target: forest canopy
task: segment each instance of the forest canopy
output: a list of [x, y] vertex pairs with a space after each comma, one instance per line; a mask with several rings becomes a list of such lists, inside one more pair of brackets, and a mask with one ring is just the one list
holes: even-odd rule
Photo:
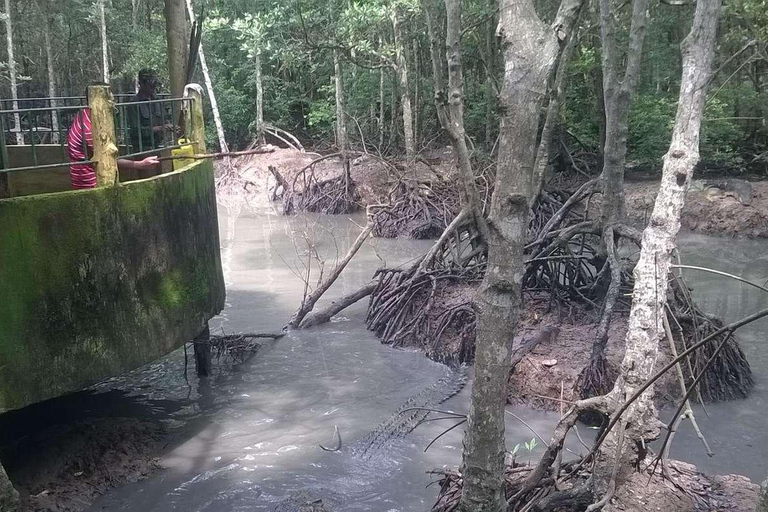
[[[325, 0], [257, 1], [235, 0], [196, 1], [193, 8], [205, 16], [203, 43], [228, 142], [237, 149], [250, 144], [257, 132], [255, 55], [259, 55], [263, 88], [263, 115], [266, 123], [288, 130], [319, 148], [333, 145], [335, 114], [333, 49], [342, 57], [347, 99], [349, 144], [394, 155], [404, 147], [403, 124], [399, 121], [403, 105], [395, 32], [396, 25], [407, 71], [416, 151], [435, 143], [446, 144], [436, 116], [426, 22], [421, 3], [416, 0], [351, 0], [330, 4]], [[768, 8], [763, 0], [732, 0], [721, 15], [714, 79], [707, 102], [702, 133], [702, 166], [735, 172], [765, 173], [768, 169], [768, 99]], [[100, 0], [10, 0], [19, 98], [46, 97], [49, 91], [44, 23], [49, 30], [56, 95], [80, 95], [88, 83], [101, 77]], [[665, 0], [652, 2], [638, 88], [630, 111], [628, 167], [658, 171], [672, 131], [682, 65], [679, 47], [693, 16], [694, 2]], [[587, 157], [599, 151], [601, 137], [600, 36], [594, 7], [580, 19], [575, 49], [565, 79], [565, 100], [555, 138], [562, 167], [572, 166], [595, 175], [599, 170]], [[498, 133], [496, 94], [502, 68], [495, 34], [496, 3], [483, 0], [466, 0], [462, 35], [466, 131], [477, 149], [491, 150]], [[163, 0], [106, 0], [105, 5], [109, 74], [115, 92], [132, 92], [139, 69], [156, 68], [168, 89]], [[9, 99], [7, 51], [0, 55], [0, 94]], [[619, 10], [619, 37], [627, 38], [630, 4]], [[558, 5], [551, 0], [538, 0], [537, 7], [550, 22]], [[216, 133], [212, 126], [207, 132], [213, 144]]]

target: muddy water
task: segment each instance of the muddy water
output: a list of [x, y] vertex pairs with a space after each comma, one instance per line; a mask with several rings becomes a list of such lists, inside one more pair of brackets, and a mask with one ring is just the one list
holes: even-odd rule
[[[137, 400], [178, 402], [178, 411], [168, 414], [165, 421], [176, 427], [176, 441], [160, 461], [166, 469], [144, 481], [113, 491], [95, 504], [91, 510], [184, 511], [272, 510], [296, 491], [305, 491], [340, 510], [401, 511], [427, 511], [438, 493], [427, 471], [460, 463], [461, 428], [448, 433], [425, 453], [426, 445], [452, 423], [434, 422], [422, 425], [413, 434], [362, 460], [343, 450], [339, 453], [324, 452], [318, 445], [334, 446], [333, 431], [337, 425], [345, 446], [349, 446], [389, 416], [408, 397], [445, 376], [449, 370], [418, 353], [384, 347], [363, 325], [365, 306], [363, 301], [332, 323], [309, 330], [295, 332], [278, 341], [266, 343], [250, 361], [237, 367], [224, 363], [217, 366], [214, 376], [200, 383], [191, 370], [187, 380], [184, 376], [184, 353], [180, 351], [140, 371], [102, 384], [102, 389], [124, 389]], [[246, 332], [279, 330], [299, 303], [305, 287], [297, 275], [305, 275], [307, 240], [314, 240], [328, 271], [338, 253], [342, 256], [359, 232], [363, 217], [308, 217], [288, 218], [266, 212], [220, 210], [223, 262], [228, 293], [224, 314], [211, 322], [212, 331]], [[430, 242], [376, 239], [365, 245], [328, 294], [327, 300], [365, 284], [377, 267], [403, 263], [427, 249]], [[558, 415], [522, 410], [515, 412], [534, 429], [547, 437]], [[530, 440], [533, 434], [510, 416], [508, 435], [510, 447]], [[468, 388], [442, 406], [463, 413], [468, 409], [469, 396]], [[311, 281], [316, 283], [318, 262], [311, 261]], [[520, 448], [523, 460], [540, 452], [541, 442], [533, 455]]]
[[[690, 426], [685, 421], [670, 451], [672, 456], [694, 463], [707, 472], [723, 474], [734, 473], [746, 475], [756, 482], [763, 481], [768, 471], [768, 417], [765, 410], [768, 405], [768, 320], [763, 319], [742, 328], [737, 332], [741, 345], [754, 372], [755, 388], [747, 399], [707, 405], [706, 412], [699, 407], [695, 408], [697, 420], [715, 455], [710, 458]], [[762, 285], [768, 280], [768, 243], [764, 240], [731, 240], [689, 234], [681, 236], [680, 247], [684, 264], [706, 267], [737, 275]], [[727, 323], [768, 307], [768, 293], [728, 278], [692, 270], [684, 270], [687, 282], [694, 288], [693, 297], [706, 312], [720, 317]]]
[[[96, 503], [91, 510], [182, 511], [270, 510], [297, 491], [304, 491], [342, 511], [427, 511], [438, 493], [427, 470], [459, 464], [461, 451], [461, 427], [449, 433], [425, 453], [423, 448], [450, 423], [426, 423], [410, 435], [365, 459], [321, 450], [319, 444], [332, 445], [335, 425], [347, 447], [389, 416], [407, 397], [445, 376], [448, 370], [417, 353], [385, 347], [363, 327], [364, 304], [359, 304], [329, 325], [292, 333], [279, 341], [265, 343], [256, 356], [238, 367], [221, 361], [210, 379], [198, 381], [191, 370], [185, 379], [182, 350], [142, 370], [100, 385], [100, 389], [123, 390], [135, 401], [167, 404], [158, 414], [175, 430], [175, 440], [160, 461], [166, 469], [143, 481], [115, 490]], [[220, 210], [223, 261], [228, 290], [227, 308], [211, 325], [213, 331], [244, 332], [279, 330], [299, 303], [305, 287], [297, 275], [305, 275], [307, 239], [313, 239], [327, 270], [357, 235], [362, 218], [283, 217], [266, 212]], [[708, 406], [709, 418], [699, 411], [699, 420], [717, 456], [709, 460], [686, 425], [680, 429], [672, 455], [693, 462], [712, 472], [745, 474], [756, 480], [767, 472], [768, 422], [762, 413], [768, 388], [757, 370], [757, 388], [749, 400]], [[756, 279], [768, 277], [768, 256], [761, 256], [766, 244], [686, 236], [681, 246], [687, 263], [711, 266]], [[372, 240], [352, 262], [325, 300], [353, 290], [367, 281], [377, 267], [403, 263], [429, 246], [429, 242]], [[768, 297], [720, 277], [688, 273], [698, 298], [707, 310], [731, 320], [768, 304]], [[766, 324], [757, 324], [741, 332], [744, 347], [755, 369], [766, 368], [768, 353], [762, 335]], [[547, 439], [558, 416], [519, 408], [515, 413]], [[509, 448], [530, 439], [533, 434], [510, 416], [507, 427]], [[463, 413], [468, 409], [469, 393], [468, 388], [442, 406]], [[317, 279], [318, 261], [312, 261], [312, 283]], [[531, 455], [522, 447], [522, 459], [538, 455], [541, 445]], [[573, 443], [570, 450], [583, 451]]]

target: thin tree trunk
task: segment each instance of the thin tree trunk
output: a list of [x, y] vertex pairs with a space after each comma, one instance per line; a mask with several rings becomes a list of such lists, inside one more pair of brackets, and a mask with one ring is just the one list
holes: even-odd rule
[[131, 25], [133, 30], [135, 34], [138, 29], [138, 0], [131, 0]]
[[[700, 127], [706, 100], [706, 91], [711, 75], [714, 57], [720, 0], [698, 0], [691, 31], [682, 43], [683, 67], [677, 113], [669, 150], [665, 156], [661, 184], [650, 221], [643, 234], [640, 257], [634, 271], [635, 283], [626, 339], [626, 351], [619, 376], [609, 396], [609, 403], [621, 404], [653, 374], [660, 344], [665, 334], [663, 326], [672, 253], [676, 246], [682, 208], [695, 166], [699, 159]], [[627, 447], [621, 470], [625, 473], [633, 471], [644, 455], [640, 447], [658, 436], [660, 424], [653, 402], [653, 387], [649, 387], [629, 409], [623, 419], [628, 425], [624, 434]], [[619, 453], [617, 434], [612, 432], [603, 448], [596, 473], [597, 490], [603, 493], [612, 470], [614, 453]]]
[[5, 470], [1, 464], [0, 466], [0, 511], [6, 512], [17, 512], [19, 505], [19, 494], [14, 488], [7, 475]]
[[109, 83], [109, 73], [108, 50], [107, 32], [105, 8], [106, 0], [100, 0], [99, 3], [100, 30], [102, 49], [102, 78], [105, 83]]
[[[198, 53], [200, 63], [211, 107], [218, 138], [220, 150], [222, 152], [229, 152], [228, 147], [215, 93], [213, 86], [202, 43], [201, 41]], [[194, 7], [193, 9], [192, 0], [186, 0], [186, 4], [189, 18], [191, 24], [195, 22]], [[131, 1], [136, 2], [136, 0]]]
[[256, 85], [256, 114], [257, 136], [256, 138], [259, 144], [263, 145], [265, 143], [264, 132], [263, 100], [263, 85], [262, 76], [261, 55], [260, 51], [257, 51], [254, 58], [255, 75]]
[[[496, 45], [495, 43], [496, 17], [492, 15], [487, 22], [485, 46], [485, 97], [486, 105], [485, 120], [486, 122], [484, 140], [485, 144], [488, 148], [492, 147], [493, 143], [494, 112], [496, 108], [496, 97], [494, 84], [496, 65]], [[488, 15], [496, 9], [497, 0], [488, 0], [487, 5]]]
[[[563, 1], [551, 28], [538, 18], [532, 0], [501, 0], [499, 29], [504, 53], [505, 71], [500, 97], [501, 127], [496, 179], [487, 224], [488, 261], [486, 274], [472, 304], [477, 316], [475, 367], [475, 377], [472, 389], [471, 402], [464, 442], [464, 454], [462, 466], [463, 488], [460, 509], [465, 512], [499, 512], [506, 509], [504, 495], [504, 411], [511, 350], [522, 300], [523, 252], [528, 222], [528, 204], [541, 106], [554, 65], [564, 44], [564, 39], [570, 35], [581, 1], [575, 0]], [[452, 41], [459, 41], [461, 31], [456, 18], [460, 11], [459, 0], [446, 0], [448, 19], [448, 47], [453, 47]]]
[[[5, 0], [5, 17], [7, 44], [8, 62], [8, 68], [12, 101], [12, 108], [18, 111], [18, 90], [14, 52], [12, 30], [12, 16], [10, 4], [10, 0]], [[14, 124], [14, 128], [16, 135], [16, 142], [19, 146], [24, 144], [24, 138], [21, 129], [21, 122], [19, 113], [13, 114]]]
[[[53, 108], [57, 107], [57, 102], [54, 98], [56, 97], [56, 79], [54, 69], [53, 54], [51, 44], [50, 32], [52, 28], [51, 18], [49, 17], [47, 12], [41, 12], [41, 15], [45, 21], [44, 42], [46, 55], [48, 80], [48, 90], [49, 98], [51, 98], [49, 106]], [[59, 143], [59, 125], [58, 114], [55, 110], [51, 112], [51, 131], [52, 141], [55, 145]]]
[[165, 0], [165, 15], [168, 62], [171, 94], [174, 97], [182, 97], [186, 83], [189, 37], [187, 28], [185, 0]]
[[405, 56], [404, 48], [400, 26], [397, 14], [393, 13], [392, 18], [396, 56], [396, 71], [398, 76], [401, 92], [402, 116], [404, 131], [404, 139], [406, 158], [407, 162], [412, 162], [415, 158], [415, 141], [413, 129], [413, 115], [409, 87], [407, 62]]
[[[379, 117], [378, 119], [379, 153], [382, 149], [384, 144], [385, 126], [384, 120], [385, 110], [385, 104], [384, 97], [385, 99], [384, 86], [384, 69], [383, 67], [379, 69]], [[381, 39], [380, 42], [380, 47], [381, 45]]]
[[549, 101], [534, 166], [531, 198], [529, 204], [532, 207], [541, 192], [549, 166], [554, 130], [558, 123], [561, 102], [564, 92], [564, 85], [570, 59], [575, 47], [576, 37], [569, 37], [558, 63], [554, 81], [550, 93]]
[[633, 5], [626, 67], [623, 79], [619, 78], [619, 56], [617, 47], [615, 21], [610, 0], [599, 0], [601, 25], [603, 83], [606, 113], [606, 127], [603, 170], [603, 201], [602, 222], [605, 227], [624, 218], [624, 176], [626, 161], [628, 130], [628, 119], [632, 96], [638, 83], [642, 53], [646, 30], [648, 0], [633, 0]]
[[348, 149], [346, 121], [346, 101], [343, 77], [343, 69], [340, 56], [338, 50], [334, 50], [333, 53], [336, 114], [336, 136], [338, 149], [343, 153]]
[[[398, 109], [397, 94], [397, 77], [393, 75], [392, 79], [391, 108], [390, 130], [389, 143], [391, 147], [396, 141], [397, 139], [397, 113]], [[397, 75], [397, 72], [394, 73]]]
[[414, 63], [414, 75], [415, 79], [414, 90], [414, 103], [416, 107], [414, 114], [413, 124], [414, 136], [414, 140], [416, 141], [420, 140], [420, 126], [422, 117], [421, 112], [422, 108], [421, 103], [422, 102], [421, 95], [420, 63], [418, 38], [414, 38], [412, 41], [412, 59]]

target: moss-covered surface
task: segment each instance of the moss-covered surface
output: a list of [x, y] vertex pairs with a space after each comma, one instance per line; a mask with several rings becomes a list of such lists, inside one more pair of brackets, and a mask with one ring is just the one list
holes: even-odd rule
[[111, 188], [66, 192], [0, 200], [0, 407], [0, 411], [15, 408], [75, 390], [107, 376], [126, 371], [164, 355], [199, 333], [206, 321], [223, 309], [225, 292], [221, 267], [213, 171], [210, 161], [202, 161], [176, 172]]

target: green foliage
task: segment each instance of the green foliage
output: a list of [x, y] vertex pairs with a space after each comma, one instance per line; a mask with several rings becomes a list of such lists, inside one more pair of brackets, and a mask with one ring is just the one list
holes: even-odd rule
[[660, 167], [661, 159], [669, 147], [676, 109], [676, 99], [669, 97], [650, 94], [638, 94], [633, 103], [629, 119], [629, 143], [628, 148], [630, 160], [639, 165], [649, 167]]

